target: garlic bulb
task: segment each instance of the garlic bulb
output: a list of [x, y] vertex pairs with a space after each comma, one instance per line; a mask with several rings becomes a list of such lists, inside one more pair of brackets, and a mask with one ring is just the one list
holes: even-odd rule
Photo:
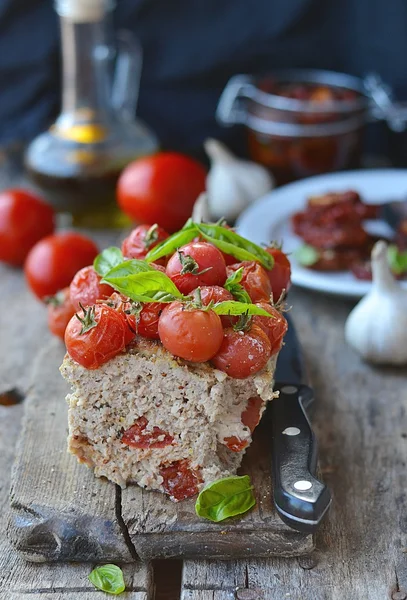
[[191, 217], [193, 221], [198, 223], [203, 222], [210, 222], [210, 212], [209, 207], [208, 196], [206, 192], [202, 192], [198, 197], [194, 204], [192, 213]]
[[402, 289], [393, 276], [388, 265], [387, 252], [387, 245], [384, 241], [380, 241], [375, 244], [372, 253], [372, 263], [373, 281], [371, 290], [357, 305], [350, 314], [345, 324], [345, 337], [348, 343], [365, 359], [373, 363], [397, 365], [407, 364], [407, 290]]
[[228, 220], [232, 221], [253, 201], [259, 198], [269, 191], [274, 187], [274, 180], [268, 171], [263, 167], [255, 163], [237, 158], [220, 142], [214, 139], [207, 139], [203, 145], [211, 161], [211, 167], [207, 177], [206, 182], [211, 218], [215, 220], [224, 217]]

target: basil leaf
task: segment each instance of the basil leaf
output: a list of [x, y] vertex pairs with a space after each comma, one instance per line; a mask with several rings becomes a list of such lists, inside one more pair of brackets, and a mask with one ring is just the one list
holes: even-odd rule
[[96, 568], [92, 571], [88, 577], [92, 584], [97, 588], [107, 593], [114, 595], [118, 595], [125, 591], [125, 584], [122, 570], [117, 566], [113, 564], [107, 564]]
[[183, 296], [168, 276], [161, 272], [154, 269], [146, 271], [118, 276], [113, 273], [109, 272], [101, 282], [107, 283], [121, 293], [135, 301], [140, 302], [171, 302], [177, 299], [183, 299]]
[[273, 318], [273, 316], [269, 313], [263, 309], [251, 303], [238, 302], [234, 301], [223, 301], [225, 302], [220, 302], [214, 305], [212, 309], [216, 314], [221, 315], [241, 315], [243, 314], [264, 316]]
[[294, 255], [300, 265], [307, 267], [311, 266], [317, 263], [320, 258], [320, 254], [318, 250], [312, 246], [304, 244], [294, 252]]
[[120, 249], [116, 247], [112, 246], [102, 251], [94, 260], [93, 266], [96, 272], [102, 277], [108, 273], [111, 269], [122, 262], [123, 262], [123, 255]]
[[236, 301], [241, 302], [247, 303], [251, 304], [251, 299], [249, 295], [243, 286], [239, 282], [241, 281], [243, 274], [243, 266], [236, 271], [231, 273], [231, 274], [227, 279], [223, 287], [230, 292], [233, 296]]
[[173, 253], [180, 247], [192, 241], [197, 235], [196, 227], [194, 223], [191, 222], [188, 226], [182, 229], [171, 236], [150, 250], [144, 259], [148, 262], [152, 262], [158, 260], [158, 259]]
[[387, 256], [389, 265], [392, 272], [397, 275], [401, 275], [407, 271], [407, 251], [401, 251], [394, 245], [389, 245]]
[[274, 261], [273, 257], [262, 248], [239, 235], [234, 231], [218, 225], [206, 224], [203, 223], [199, 224], [195, 224], [195, 227], [205, 239], [217, 247], [223, 252], [230, 254], [241, 261], [247, 260], [260, 262], [262, 266], [269, 270], [273, 267]]
[[196, 501], [195, 508], [197, 515], [215, 522], [219, 522], [227, 518], [242, 514], [246, 512], [256, 504], [253, 489], [249, 476], [233, 476], [214, 481], [206, 486], [200, 493]]
[[158, 271], [142, 260], [134, 259], [130, 259], [120, 263], [116, 266], [111, 269], [105, 274], [105, 278], [107, 277], [112, 278], [123, 277], [136, 274], [142, 272], [148, 272], [152, 271], [156, 272]]

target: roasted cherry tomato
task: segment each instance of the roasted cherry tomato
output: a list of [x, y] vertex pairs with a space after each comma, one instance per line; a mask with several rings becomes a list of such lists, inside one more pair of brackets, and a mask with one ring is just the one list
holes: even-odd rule
[[[242, 424], [249, 428], [252, 434], [260, 420], [260, 413], [263, 402], [259, 396], [255, 397], [249, 398], [246, 409], [242, 412], [241, 419]], [[248, 446], [250, 440], [242, 440], [234, 436], [224, 438], [224, 444], [231, 450], [238, 453]]]
[[150, 339], [159, 339], [158, 326], [160, 316], [165, 306], [163, 303], [146, 303], [142, 305], [129, 300], [124, 304], [123, 309], [129, 323], [131, 329], [143, 337]]
[[255, 374], [265, 367], [271, 355], [271, 343], [265, 332], [261, 328], [256, 325], [252, 325], [248, 331], [237, 331], [232, 328], [225, 329], [222, 344], [217, 354], [213, 357], [211, 361], [214, 367], [226, 373], [233, 378], [242, 379]]
[[79, 270], [74, 277], [70, 285], [69, 290], [71, 302], [76, 311], [80, 309], [80, 304], [84, 307], [94, 305], [98, 299], [105, 299], [111, 296], [114, 291], [110, 285], [101, 283], [101, 278], [96, 272], [93, 266], [88, 266]]
[[70, 320], [76, 312], [70, 300], [69, 292], [69, 288], [65, 288], [59, 292], [48, 300], [48, 316], [47, 320], [49, 329], [53, 334], [63, 340], [66, 328]]
[[156, 223], [168, 231], [173, 232], [181, 228], [191, 215], [193, 206], [199, 194], [205, 190], [206, 171], [200, 163], [184, 155], [172, 152], [162, 152], [151, 156], [139, 159], [129, 164], [122, 173], [118, 181], [117, 192], [118, 203], [122, 210], [131, 218], [139, 222]]
[[223, 341], [223, 329], [220, 317], [211, 310], [190, 309], [180, 302], [174, 302], [165, 306], [159, 320], [158, 328], [160, 339], [164, 347], [174, 355], [192, 362], [204, 362], [210, 360], [218, 351]]
[[240, 283], [245, 289], [253, 302], [257, 302], [263, 300], [269, 301], [272, 290], [268, 273], [261, 265], [254, 261], [245, 261], [227, 266], [227, 273], [228, 277], [232, 273], [243, 267], [243, 275]]
[[22, 265], [30, 249], [42, 238], [54, 232], [54, 212], [51, 207], [30, 192], [19, 189], [9, 189], [0, 193], [0, 260], [15, 266]]
[[280, 350], [283, 342], [283, 340], [288, 328], [288, 324], [285, 318], [277, 308], [268, 303], [263, 301], [255, 304], [268, 312], [273, 316], [269, 318], [257, 315], [253, 317], [253, 324], [258, 325], [267, 335], [271, 344], [271, 356]]
[[283, 290], [287, 293], [291, 285], [291, 266], [286, 254], [278, 247], [269, 247], [265, 250], [274, 258], [274, 264], [272, 270], [267, 271], [272, 290], [273, 299], [276, 303], [283, 294]]
[[136, 336], [136, 331], [133, 325], [132, 316], [130, 311], [131, 305], [129, 299], [123, 295], [117, 292], [115, 292], [104, 302], [109, 306], [115, 309], [122, 318], [125, 325], [125, 344], [126, 346], [132, 342]]
[[[229, 291], [222, 287], [218, 286], [204, 286], [200, 288], [200, 295], [203, 306], [208, 306], [210, 302], [216, 303], [221, 302], [234, 300], [233, 295]], [[237, 321], [237, 317], [233, 317], [225, 315], [220, 316], [223, 327], [229, 327]]]
[[121, 247], [124, 257], [143, 260], [149, 251], [169, 236], [167, 232], [156, 224], [151, 226], [143, 224], [136, 227], [124, 240]]
[[124, 350], [125, 346], [125, 322], [122, 316], [114, 308], [102, 303], [75, 314], [69, 322], [65, 332], [65, 342], [68, 354], [79, 364], [88, 369], [96, 369]]
[[80, 269], [92, 263], [98, 252], [98, 248], [92, 240], [80, 234], [68, 232], [69, 233], [59, 233], [45, 237], [34, 246], [29, 253], [24, 265], [25, 276], [32, 292], [40, 299], [54, 295], [60, 290], [70, 285], [73, 278]]
[[121, 442], [131, 447], [142, 449], [155, 448], [162, 448], [171, 444], [174, 438], [170, 434], [155, 426], [151, 429], [147, 429], [148, 420], [143, 416], [136, 420], [135, 424], [123, 433], [121, 440]]
[[172, 280], [180, 291], [186, 295], [199, 286], [222, 286], [226, 280], [226, 267], [224, 259], [221, 252], [214, 245], [204, 242], [193, 242], [182, 247], [169, 259], [166, 269], [166, 273]]
[[163, 478], [163, 486], [165, 491], [173, 501], [180, 501], [195, 495], [199, 492], [199, 484], [202, 483], [202, 477], [199, 469], [192, 469], [189, 460], [184, 459], [182, 460], [176, 461], [168, 465], [162, 465], [160, 468], [160, 474]]

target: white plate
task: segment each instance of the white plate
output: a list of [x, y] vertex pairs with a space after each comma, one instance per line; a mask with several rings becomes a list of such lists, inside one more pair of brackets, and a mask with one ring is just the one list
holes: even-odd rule
[[[271, 240], [283, 241], [285, 252], [292, 253], [303, 241], [292, 232], [289, 218], [296, 212], [304, 209], [307, 197], [332, 191], [342, 191], [353, 189], [359, 192], [365, 203], [378, 204], [390, 201], [401, 201], [407, 199], [407, 169], [383, 169], [381, 170], [365, 170], [334, 173], [312, 177], [283, 186], [271, 192], [254, 203], [241, 214], [237, 222], [238, 231], [243, 236], [259, 244], [267, 243]], [[337, 295], [351, 297], [360, 297], [367, 293], [371, 286], [370, 282], [358, 280], [349, 272], [323, 273], [301, 267], [291, 255], [292, 271], [292, 282], [296, 285], [306, 288]], [[384, 221], [371, 221], [367, 226], [370, 232], [392, 236], [392, 231]], [[403, 281], [402, 286], [407, 288], [407, 282]]]

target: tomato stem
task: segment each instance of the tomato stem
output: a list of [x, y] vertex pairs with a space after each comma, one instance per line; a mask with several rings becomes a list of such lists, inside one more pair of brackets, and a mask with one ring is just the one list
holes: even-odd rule
[[213, 268], [209, 267], [200, 271], [199, 270], [199, 266], [197, 262], [190, 255], [186, 255], [181, 251], [177, 248], [177, 252], [182, 268], [180, 272], [181, 275], [186, 274], [190, 274], [198, 276], [203, 274], [207, 272]]
[[236, 331], [241, 331], [245, 332], [249, 330], [251, 327], [253, 318], [247, 312], [240, 315], [237, 322], [232, 328]]
[[155, 222], [154, 226], [153, 224], [146, 233], [144, 240], [144, 245], [146, 249], [149, 249], [158, 239], [158, 226]]
[[83, 335], [91, 329], [97, 326], [97, 322], [95, 318], [95, 306], [91, 306], [91, 307], [87, 309], [80, 303], [80, 307], [83, 312], [83, 317], [80, 317], [78, 313], [75, 313], [75, 315], [82, 325], [81, 332], [80, 330], [80, 335]]

